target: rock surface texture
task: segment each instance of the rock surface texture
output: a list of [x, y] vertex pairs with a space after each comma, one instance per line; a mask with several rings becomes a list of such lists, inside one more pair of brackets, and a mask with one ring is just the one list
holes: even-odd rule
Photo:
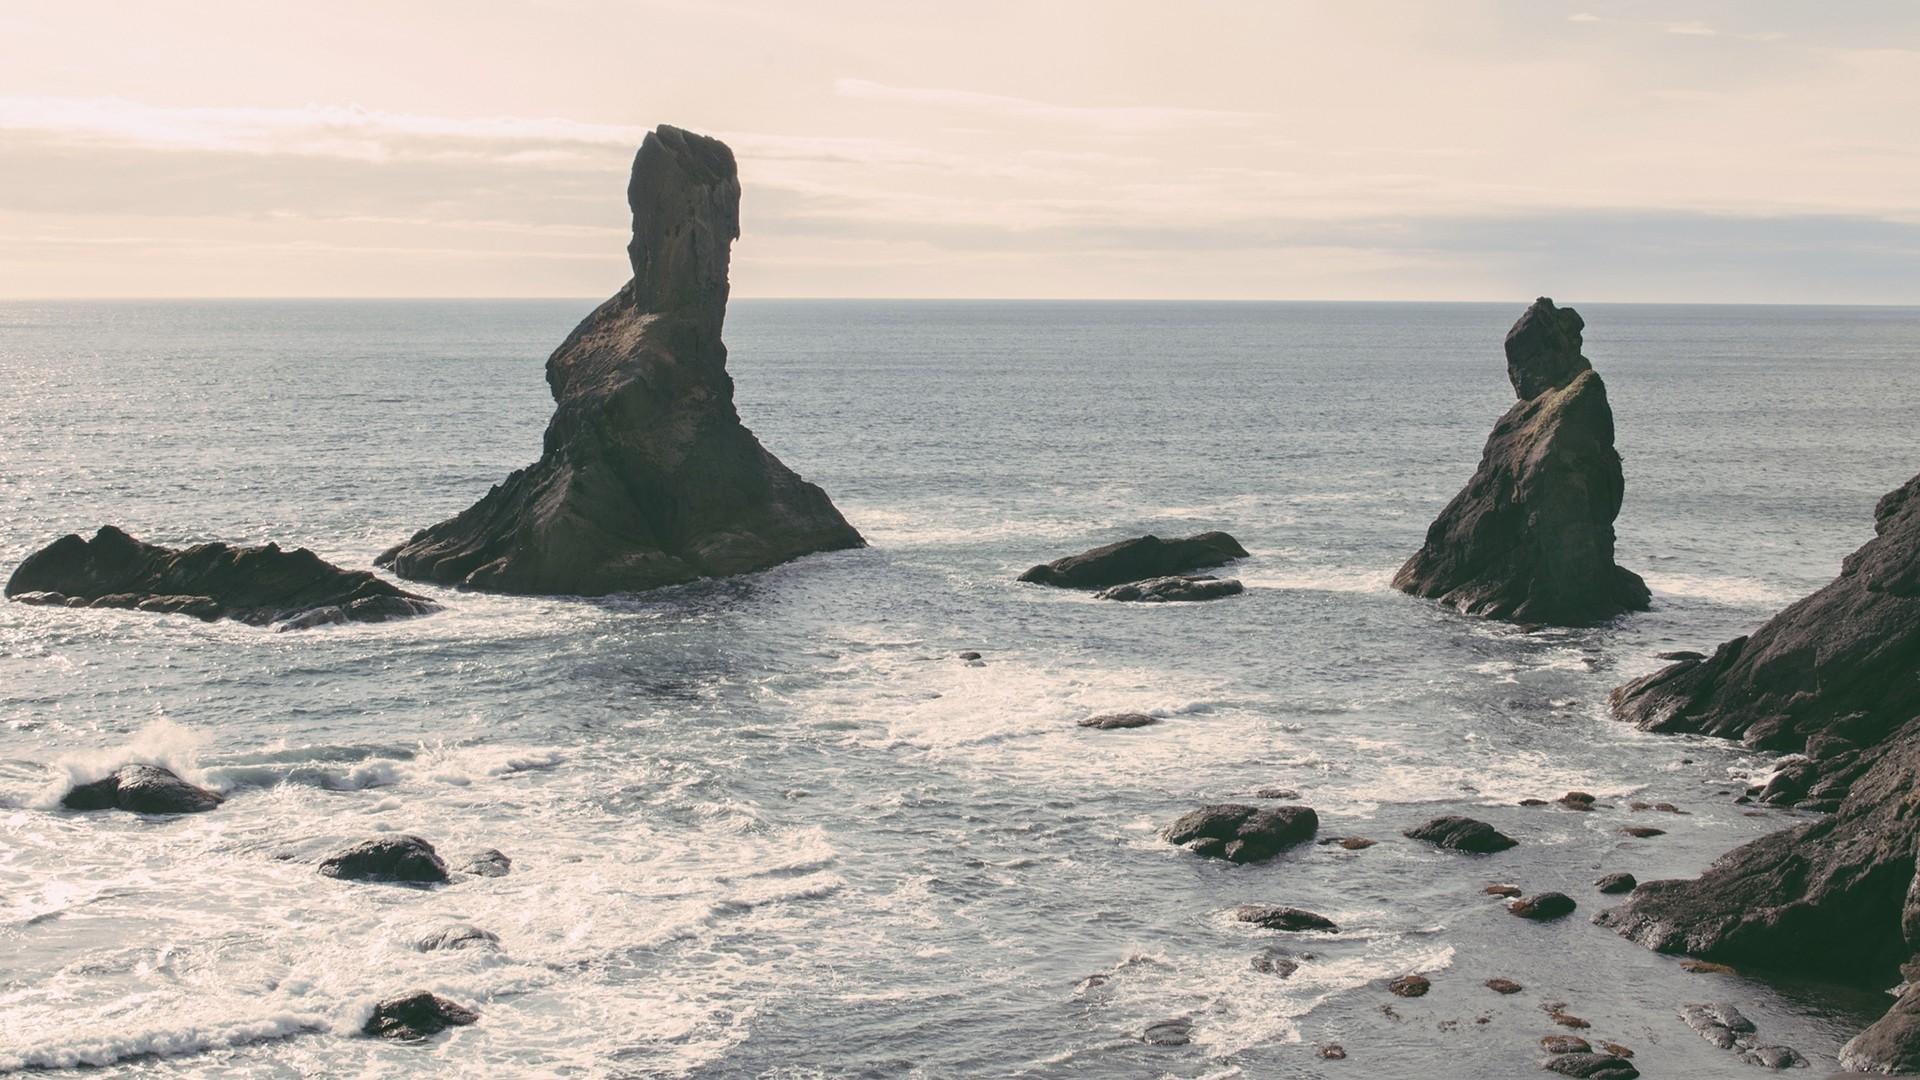
[[1215, 531], [1166, 541], [1152, 535], [1128, 539], [1033, 567], [1021, 575], [1019, 581], [1072, 589], [1097, 590], [1158, 578], [1176, 577], [1195, 570], [1212, 568], [1249, 555], [1231, 535]]
[[1208, 575], [1176, 575], [1139, 581], [1106, 588], [1096, 594], [1097, 598], [1116, 601], [1153, 603], [1206, 601], [1240, 594], [1246, 590], [1238, 579], [1221, 579]]
[[419, 884], [440, 884], [450, 881], [447, 868], [430, 843], [418, 837], [407, 835], [396, 835], [363, 841], [324, 859], [318, 868], [322, 875], [345, 880]]
[[470, 1025], [477, 1021], [478, 1013], [426, 991], [417, 992], [379, 1002], [363, 1026], [363, 1033], [370, 1036], [407, 1041], [422, 1040], [451, 1027]]
[[166, 768], [143, 764], [130, 764], [99, 780], [75, 786], [62, 797], [62, 805], [69, 809], [85, 811], [111, 809], [147, 814], [171, 814], [203, 812], [213, 809], [224, 801], [222, 796], [187, 782]]
[[1491, 854], [1517, 846], [1516, 841], [1484, 822], [1462, 816], [1449, 815], [1436, 818], [1402, 833], [1407, 837], [1447, 849], [1477, 854]]
[[1319, 826], [1315, 810], [1305, 806], [1285, 806], [1261, 808], [1238, 804], [1220, 804], [1202, 807], [1184, 814], [1166, 827], [1162, 835], [1170, 843], [1184, 846], [1194, 853], [1238, 863], [1262, 862], [1273, 857], [1283, 850], [1312, 839]]
[[538, 463], [514, 473], [466, 511], [383, 553], [380, 560], [404, 577], [519, 594], [606, 595], [760, 570], [806, 554], [864, 545], [819, 487], [803, 480], [763, 448], [737, 416], [722, 337], [731, 242], [738, 236], [740, 186], [732, 150], [719, 141], [664, 125], [646, 136], [636, 156], [628, 191], [634, 233], [628, 249], [633, 278], [582, 322], [548, 359], [545, 375], [557, 404]]
[[1423, 547], [1397, 572], [1394, 587], [1474, 615], [1520, 622], [1585, 625], [1649, 606], [1649, 591], [1638, 575], [1614, 565], [1614, 521], [1621, 507], [1625, 484], [1604, 384], [1581, 352], [1583, 322], [1578, 314], [1541, 297], [1512, 326], [1505, 343], [1509, 377], [1519, 401], [1495, 424], [1476, 474], [1430, 526]]
[[248, 548], [211, 543], [176, 549], [145, 543], [112, 526], [102, 526], [90, 541], [72, 533], [30, 555], [15, 571], [4, 588], [7, 598], [26, 603], [72, 607], [126, 608], [152, 612], [185, 614], [208, 621], [227, 618], [253, 625], [293, 629], [338, 622], [377, 622], [438, 611], [438, 605], [365, 571], [349, 571], [329, 563], [305, 548], [286, 552], [273, 543]]

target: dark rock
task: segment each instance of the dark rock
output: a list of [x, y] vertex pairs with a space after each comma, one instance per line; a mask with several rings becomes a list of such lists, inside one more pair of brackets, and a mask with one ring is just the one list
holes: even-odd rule
[[1548, 1071], [1585, 1080], [1636, 1080], [1640, 1075], [1632, 1063], [1616, 1055], [1589, 1053], [1560, 1054], [1544, 1062], [1542, 1067]]
[[859, 547], [865, 543], [818, 487], [801, 479], [764, 448], [738, 418], [722, 340], [731, 242], [739, 235], [739, 181], [732, 151], [716, 140], [663, 125], [646, 136], [636, 156], [627, 193], [634, 233], [628, 251], [634, 277], [579, 325], [546, 362], [547, 380], [557, 404], [538, 463], [511, 475], [466, 512], [417, 533], [380, 557], [404, 577], [509, 593], [595, 595], [636, 591], [759, 570], [814, 552]]
[[982, 659], [982, 654], [976, 651], [963, 651], [958, 654], [957, 658], [966, 661], [976, 661]]
[[1496, 977], [1486, 981], [1485, 985], [1494, 992], [1504, 995], [1511, 995], [1519, 993], [1524, 989], [1522, 985], [1510, 979]]
[[1565, 917], [1576, 909], [1575, 900], [1562, 893], [1549, 891], [1528, 898], [1511, 901], [1509, 911], [1518, 916], [1535, 921], [1548, 921]]
[[1326, 1060], [1343, 1060], [1348, 1056], [1342, 1045], [1335, 1043], [1330, 1043], [1322, 1046], [1319, 1051], [1319, 1056]]
[[498, 877], [505, 876], [511, 871], [512, 859], [495, 849], [486, 849], [470, 857], [459, 868], [462, 872], [483, 877]]
[[69, 809], [85, 811], [115, 809], [144, 814], [174, 814], [204, 812], [219, 806], [224, 800], [220, 795], [184, 781], [167, 769], [147, 764], [128, 764], [105, 778], [75, 787], [63, 796], [62, 805]]
[[319, 870], [325, 876], [354, 881], [404, 883], [444, 883], [450, 880], [446, 866], [427, 841], [411, 835], [395, 835], [367, 840], [329, 856], [320, 863]]
[[1265, 929], [1295, 932], [1307, 931], [1337, 933], [1338, 926], [1329, 919], [1314, 912], [1287, 906], [1246, 904], [1234, 909], [1234, 916], [1237, 921], [1257, 925]]
[[1098, 599], [1131, 602], [1159, 603], [1168, 602], [1201, 602], [1240, 594], [1245, 591], [1241, 582], [1235, 579], [1222, 579], [1203, 575], [1161, 577], [1110, 587], [1095, 594]]
[[1779, 769], [1762, 789], [1758, 800], [1765, 804], [1790, 806], [1805, 798], [1818, 776], [1818, 769], [1810, 760], [1787, 763]]
[[1184, 1017], [1160, 1021], [1147, 1026], [1143, 1034], [1143, 1041], [1150, 1045], [1170, 1047], [1184, 1046], [1191, 1042], [1192, 1022]]
[[1722, 1003], [1707, 1005], [1697, 1004], [1683, 1006], [1678, 1012], [1684, 1022], [1705, 1040], [1723, 1049], [1731, 1049], [1742, 1035], [1751, 1034], [1757, 1029], [1735, 1006]]
[[1487, 823], [1457, 815], [1450, 815], [1433, 819], [1404, 833], [1409, 838], [1426, 842], [1442, 848], [1478, 854], [1495, 853], [1516, 846], [1517, 841], [1499, 832]]
[[1352, 836], [1354, 837], [1330, 837], [1320, 839], [1317, 843], [1323, 846], [1338, 846], [1345, 850], [1352, 851], [1363, 850], [1375, 845], [1376, 841], [1362, 837]]
[[30, 555], [12, 574], [4, 594], [20, 603], [117, 608], [187, 615], [207, 621], [226, 618], [252, 625], [296, 629], [336, 622], [376, 622], [419, 615], [439, 609], [435, 602], [400, 589], [369, 572], [346, 570], [326, 562], [306, 548], [285, 552], [274, 543], [247, 548], [211, 543], [176, 549], [141, 542], [113, 526], [102, 526], [90, 541], [72, 533]]
[[1650, 593], [1639, 576], [1614, 564], [1614, 521], [1623, 500], [1624, 482], [1605, 385], [1581, 353], [1583, 320], [1571, 309], [1561, 309], [1541, 297], [1517, 321], [1505, 339], [1509, 376], [1519, 401], [1495, 424], [1474, 477], [1430, 526], [1423, 547], [1397, 572], [1393, 586], [1471, 614], [1517, 622], [1583, 625], [1649, 606]]
[[1547, 800], [1533, 797], [1518, 800], [1518, 805], [1531, 808], [1550, 805]]
[[1589, 1053], [1592, 1048], [1588, 1041], [1578, 1036], [1559, 1034], [1545, 1036], [1541, 1040], [1541, 1045], [1549, 1054]]
[[1625, 826], [1620, 829], [1620, 833], [1636, 838], [1650, 838], [1665, 835], [1665, 831], [1656, 827], [1646, 826]]
[[1672, 661], [1702, 661], [1708, 658], [1706, 654], [1688, 650], [1661, 651], [1655, 655], [1657, 659]]
[[1151, 535], [1121, 541], [1031, 568], [1019, 577], [1019, 581], [1068, 588], [1094, 590], [1219, 566], [1248, 555], [1247, 551], [1227, 533], [1215, 531], [1167, 541]]
[[1757, 1065], [1776, 1070], [1807, 1066], [1807, 1061], [1798, 1052], [1789, 1047], [1777, 1045], [1744, 1047], [1739, 1055], [1741, 1061], [1748, 1064]]
[[1489, 883], [1482, 891], [1487, 895], [1513, 898], [1521, 896], [1524, 892], [1519, 886], [1507, 883]]
[[478, 1015], [473, 1011], [426, 991], [417, 992], [383, 1001], [376, 1006], [361, 1031], [366, 1035], [405, 1041], [421, 1041], [450, 1027], [469, 1025], [477, 1021]]
[[1839, 1064], [1850, 1072], [1894, 1074], [1920, 1073], [1920, 988], [1910, 986], [1883, 1017], [1862, 1031], [1843, 1046], [1839, 1054]]
[[1584, 812], [1594, 810], [1595, 798], [1592, 794], [1580, 791], [1569, 791], [1557, 801], [1566, 808]]
[[1400, 997], [1411, 998], [1424, 996], [1431, 988], [1430, 980], [1420, 974], [1408, 974], [1392, 980], [1387, 987], [1390, 992]]
[[1158, 718], [1143, 713], [1112, 713], [1083, 718], [1076, 723], [1079, 727], [1103, 730], [1128, 729], [1148, 726], [1158, 723]]
[[1286, 806], [1263, 808], [1234, 804], [1205, 806], [1183, 815], [1166, 827], [1162, 836], [1172, 843], [1186, 846], [1194, 853], [1240, 863], [1265, 861], [1287, 848], [1312, 839], [1318, 828], [1317, 814], [1307, 806]]
[[1598, 891], [1604, 894], [1617, 894], [1631, 892], [1638, 884], [1637, 879], [1630, 873], [1616, 872], [1605, 875], [1594, 883]]
[[472, 948], [494, 947], [498, 945], [499, 937], [491, 932], [469, 925], [459, 924], [440, 929], [424, 936], [415, 942], [416, 949], [423, 952]]

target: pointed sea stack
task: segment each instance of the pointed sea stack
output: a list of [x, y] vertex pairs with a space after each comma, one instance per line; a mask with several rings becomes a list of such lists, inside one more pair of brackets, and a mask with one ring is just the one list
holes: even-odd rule
[[1539, 298], [1514, 324], [1505, 341], [1509, 377], [1519, 401], [1495, 424], [1476, 474], [1430, 526], [1423, 547], [1397, 572], [1393, 586], [1414, 595], [1435, 599], [1468, 614], [1520, 622], [1585, 625], [1649, 606], [1649, 592], [1641, 577], [1614, 564], [1614, 522], [1622, 503], [1624, 483], [1605, 386], [1581, 351], [1584, 322], [1572, 308], [1557, 308], [1549, 298]]
[[421, 531], [379, 558], [404, 577], [508, 593], [604, 595], [760, 570], [809, 553], [863, 546], [863, 541], [818, 487], [801, 479], [761, 446], [737, 416], [721, 333], [727, 299], [730, 244], [739, 234], [739, 181], [732, 151], [716, 140], [664, 125], [647, 135], [635, 159], [627, 198], [633, 214], [632, 279], [581, 323], [547, 361], [547, 380], [557, 403], [538, 463], [514, 473], [461, 515]]

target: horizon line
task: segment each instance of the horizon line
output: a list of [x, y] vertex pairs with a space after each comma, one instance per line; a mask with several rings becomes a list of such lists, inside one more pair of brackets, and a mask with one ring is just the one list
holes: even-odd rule
[[[904, 302], [927, 303], [1081, 303], [1252, 304], [1504, 304], [1530, 302], [1530, 298], [1365, 298], [1261, 297], [1051, 296], [850, 296], [752, 295], [730, 297], [728, 302], [783, 301], [866, 303]], [[400, 296], [344, 295], [61, 295], [0, 296], [0, 304], [47, 303], [337, 302], [560, 302], [605, 303], [609, 296], [521, 295], [412, 295]], [[1693, 300], [1575, 299], [1566, 303], [1591, 305], [1855, 308], [1920, 309], [1920, 301], [1811, 301], [1697, 299]]]

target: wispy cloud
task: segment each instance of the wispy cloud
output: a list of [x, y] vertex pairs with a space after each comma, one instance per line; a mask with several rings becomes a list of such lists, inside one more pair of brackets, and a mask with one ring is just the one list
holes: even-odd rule
[[1666, 33], [1687, 36], [1717, 36], [1718, 31], [1711, 26], [1703, 22], [1695, 20], [1668, 24], [1664, 27]]
[[1191, 126], [1236, 126], [1260, 121], [1262, 114], [1227, 110], [1145, 105], [1096, 106], [1070, 105], [1013, 96], [962, 89], [893, 86], [857, 78], [839, 78], [833, 86], [840, 97], [960, 111], [982, 112], [1023, 119], [1088, 127], [1109, 131], [1132, 132]]

